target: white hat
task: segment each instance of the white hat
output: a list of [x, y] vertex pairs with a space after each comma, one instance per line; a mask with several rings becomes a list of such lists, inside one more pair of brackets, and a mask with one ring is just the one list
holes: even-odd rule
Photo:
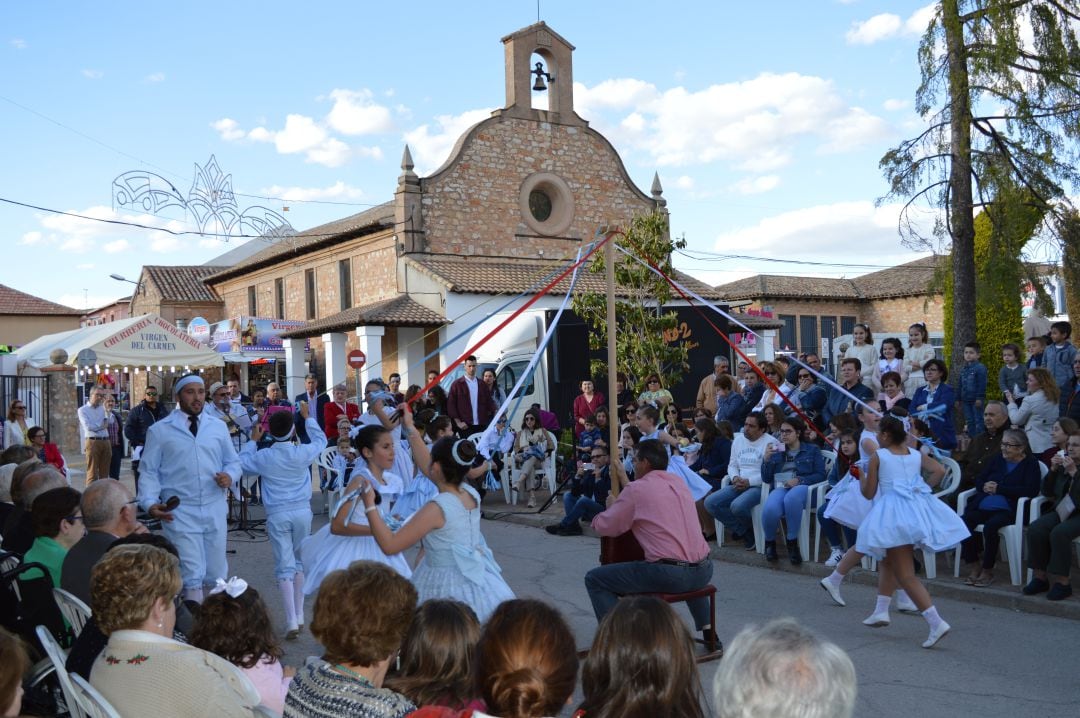
[[183, 376], [174, 384], [173, 391], [178, 394], [183, 388], [189, 384], [196, 383], [205, 385], [205, 383], [202, 377], [197, 374], [190, 374]]

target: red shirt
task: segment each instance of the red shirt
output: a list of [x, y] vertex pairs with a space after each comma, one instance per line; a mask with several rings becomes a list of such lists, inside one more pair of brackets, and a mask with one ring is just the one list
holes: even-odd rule
[[667, 471], [653, 470], [623, 488], [618, 497], [606, 510], [595, 517], [592, 522], [593, 529], [603, 536], [618, 536], [630, 529], [643, 549], [647, 561], [654, 562], [664, 558], [697, 563], [709, 555], [709, 548], [702, 535], [694, 500], [685, 481], [681, 477]]
[[347, 402], [344, 410], [335, 402], [331, 401], [324, 406], [324, 419], [325, 433], [329, 441], [336, 442], [339, 435], [337, 427], [338, 417], [344, 415], [352, 422], [359, 418], [360, 414], [359, 405]]

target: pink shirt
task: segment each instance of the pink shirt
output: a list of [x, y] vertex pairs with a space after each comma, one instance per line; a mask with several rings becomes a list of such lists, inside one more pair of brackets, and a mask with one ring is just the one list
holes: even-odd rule
[[263, 705], [271, 710], [277, 715], [282, 715], [284, 703], [292, 677], [284, 677], [282, 663], [264, 655], [262, 660], [251, 668], [244, 668], [240, 669], [249, 679], [259, 694]]
[[709, 555], [709, 549], [702, 535], [694, 501], [685, 481], [671, 472], [653, 470], [623, 488], [618, 497], [607, 509], [593, 519], [592, 528], [603, 536], [618, 536], [630, 530], [643, 548], [646, 560], [652, 562], [662, 559], [671, 559], [696, 563]]

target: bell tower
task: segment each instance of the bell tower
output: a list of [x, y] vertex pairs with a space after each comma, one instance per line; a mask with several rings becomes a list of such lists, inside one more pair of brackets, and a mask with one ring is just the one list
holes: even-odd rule
[[[573, 102], [573, 79], [572, 54], [575, 48], [542, 21], [502, 38], [505, 49], [506, 106], [500, 113], [508, 116], [567, 125], [587, 126], [586, 122], [575, 114]], [[532, 108], [532, 91], [545, 89], [548, 94], [548, 110], [541, 110]], [[539, 56], [541, 63], [533, 61], [533, 55]]]

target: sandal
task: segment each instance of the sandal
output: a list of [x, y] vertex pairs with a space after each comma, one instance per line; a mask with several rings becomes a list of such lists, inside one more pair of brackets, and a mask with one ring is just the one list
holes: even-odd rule
[[993, 583], [994, 579], [992, 575], [981, 575], [970, 584], [975, 587], [988, 587]]

